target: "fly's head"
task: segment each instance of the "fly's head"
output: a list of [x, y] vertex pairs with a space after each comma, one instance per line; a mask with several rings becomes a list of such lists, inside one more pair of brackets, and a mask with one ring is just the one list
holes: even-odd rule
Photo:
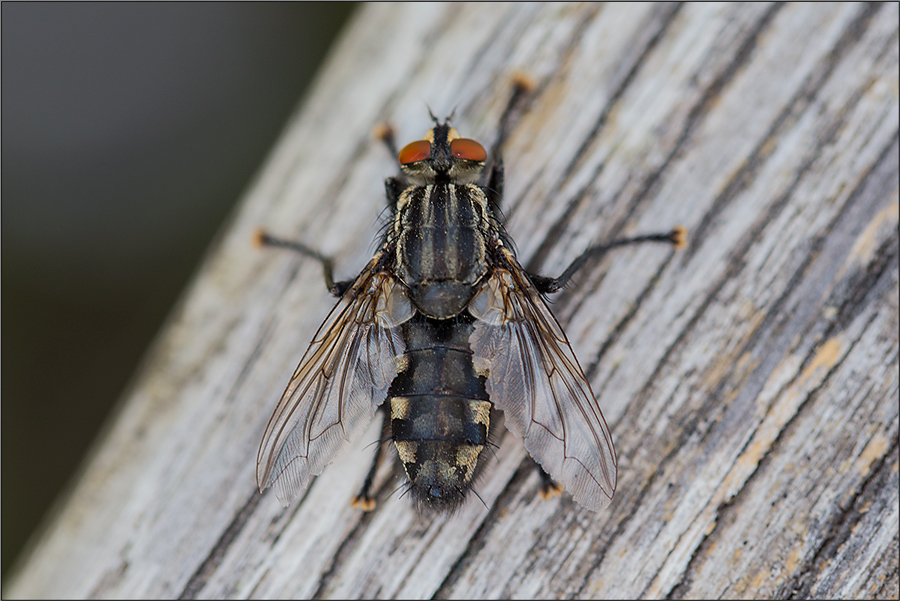
[[397, 156], [402, 171], [410, 180], [422, 184], [429, 184], [438, 181], [450, 181], [461, 184], [471, 183], [477, 180], [483, 170], [487, 156], [485, 149], [480, 143], [472, 139], [462, 138], [449, 124], [449, 119], [443, 123], [437, 122], [422, 140], [415, 141], [403, 147]]

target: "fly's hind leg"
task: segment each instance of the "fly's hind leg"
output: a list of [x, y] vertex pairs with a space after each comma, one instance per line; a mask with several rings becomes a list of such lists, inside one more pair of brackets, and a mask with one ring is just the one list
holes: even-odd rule
[[323, 274], [327, 288], [331, 294], [337, 297], [341, 297], [352, 284], [352, 280], [348, 281], [335, 282], [333, 275], [333, 265], [331, 259], [303, 244], [299, 242], [287, 240], [275, 237], [260, 229], [256, 232], [254, 241], [257, 246], [270, 246], [284, 248], [291, 250], [315, 259], [321, 263], [323, 270]]
[[375, 453], [371, 467], [358, 494], [354, 496], [351, 502], [352, 506], [363, 511], [371, 511], [376, 507], [376, 502], [371, 492], [375, 476], [384, 454], [384, 445], [390, 438], [390, 417], [384, 403], [379, 409], [382, 413], [383, 418], [382, 429], [382, 435], [377, 444]]
[[534, 466], [538, 472], [541, 481], [540, 486], [540, 495], [542, 499], [547, 500], [562, 493], [563, 487], [554, 481], [550, 475], [543, 469], [541, 465], [532, 459]]

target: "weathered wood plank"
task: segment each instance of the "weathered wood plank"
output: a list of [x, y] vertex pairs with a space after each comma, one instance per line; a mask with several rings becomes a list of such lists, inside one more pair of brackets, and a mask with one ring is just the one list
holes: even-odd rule
[[[9, 597], [665, 597], [898, 597], [898, 322], [899, 91], [897, 5], [378, 4], [362, 8], [162, 335], [82, 477], [3, 592]], [[489, 142], [515, 70], [528, 72], [539, 85], [506, 147], [508, 225], [524, 264], [553, 275], [592, 241], [683, 224], [691, 231], [690, 247], [678, 253], [656, 246], [623, 249], [586, 268], [554, 306], [598, 395], [617, 443], [620, 469], [618, 491], [610, 507], [596, 514], [582, 509], [567, 496], [543, 502], [519, 441], [505, 434], [478, 491], [488, 507], [472, 501], [453, 516], [421, 516], [393, 492], [400, 482], [386, 467], [379, 476], [379, 509], [363, 515], [347, 503], [365, 475], [377, 425], [318, 478], [299, 503], [283, 511], [272, 494], [255, 493], [255, 452], [267, 420], [306, 345], [333, 302], [322, 287], [319, 266], [287, 253], [253, 251], [248, 243], [256, 226], [299, 238], [336, 258], [339, 277], [351, 277], [370, 257], [384, 179], [395, 167], [369, 133], [374, 124], [391, 121], [402, 144], [430, 127], [425, 102], [439, 115], [457, 107], [456, 127], [465, 135]]]

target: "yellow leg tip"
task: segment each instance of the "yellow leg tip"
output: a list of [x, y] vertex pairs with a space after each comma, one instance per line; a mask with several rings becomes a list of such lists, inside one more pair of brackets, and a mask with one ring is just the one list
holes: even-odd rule
[[682, 249], [686, 248], [687, 244], [687, 229], [682, 226], [676, 226], [671, 233], [671, 237], [672, 241], [677, 249]]
[[265, 231], [261, 228], [256, 228], [253, 233], [251, 241], [252, 245], [257, 248], [262, 248], [266, 243], [268, 236]]
[[374, 138], [384, 141], [392, 139], [394, 135], [394, 129], [390, 124], [384, 123], [376, 126], [373, 130], [372, 134]]
[[554, 497], [562, 494], [563, 489], [558, 483], [553, 483], [547, 486], [542, 486], [540, 491], [540, 495], [543, 500], [548, 500]]
[[517, 71], [513, 73], [512, 78], [513, 85], [517, 88], [525, 92], [530, 92], [534, 90], [536, 86], [536, 81], [531, 77], [522, 71]]
[[376, 501], [372, 498], [367, 496], [363, 497], [357, 496], [352, 499], [351, 504], [354, 508], [367, 512], [374, 510], [376, 506]]

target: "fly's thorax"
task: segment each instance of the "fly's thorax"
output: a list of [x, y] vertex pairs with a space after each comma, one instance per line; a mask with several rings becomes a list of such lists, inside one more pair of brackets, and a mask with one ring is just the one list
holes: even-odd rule
[[420, 312], [435, 319], [445, 319], [461, 314], [476, 292], [476, 285], [488, 271], [486, 256], [487, 249], [499, 239], [499, 228], [491, 213], [485, 192], [476, 185], [438, 182], [422, 186], [411, 186], [400, 195], [392, 231], [392, 239], [396, 241], [396, 258], [395, 271], [410, 291], [410, 299]]

